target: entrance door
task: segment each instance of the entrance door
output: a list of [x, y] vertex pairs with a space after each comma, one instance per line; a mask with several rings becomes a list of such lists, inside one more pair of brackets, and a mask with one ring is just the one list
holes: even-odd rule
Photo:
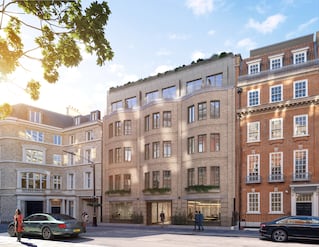
[[42, 213], [43, 211], [43, 201], [26, 201], [26, 216], [27, 216], [34, 213]]
[[146, 206], [147, 212], [146, 211], [147, 219], [147, 223], [148, 225], [153, 224], [158, 224], [161, 222], [160, 219], [160, 214], [162, 211], [165, 215], [165, 223], [170, 223], [171, 215], [171, 205], [172, 205], [171, 201], [154, 201], [152, 202], [147, 202]]
[[296, 215], [300, 215], [311, 216], [312, 214], [312, 203], [310, 202], [304, 202], [300, 203], [296, 203]]

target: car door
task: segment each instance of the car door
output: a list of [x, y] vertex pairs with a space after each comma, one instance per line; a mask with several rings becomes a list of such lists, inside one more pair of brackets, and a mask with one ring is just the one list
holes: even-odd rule
[[308, 233], [309, 238], [314, 238], [319, 239], [319, 218], [315, 217], [312, 217], [311, 219], [311, 223], [309, 227], [309, 235]]
[[308, 237], [310, 226], [308, 221], [307, 223], [307, 217], [299, 216], [297, 216], [290, 219], [288, 226], [288, 235], [299, 238], [303, 238]]

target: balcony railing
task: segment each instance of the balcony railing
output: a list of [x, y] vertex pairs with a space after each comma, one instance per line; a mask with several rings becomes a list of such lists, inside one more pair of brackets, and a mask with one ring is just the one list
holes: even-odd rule
[[261, 176], [259, 175], [249, 175], [251, 176], [247, 176], [246, 179], [246, 184], [257, 183], [261, 183]]
[[284, 175], [282, 174], [271, 174], [270, 176], [269, 174], [268, 181], [269, 182], [284, 182]]

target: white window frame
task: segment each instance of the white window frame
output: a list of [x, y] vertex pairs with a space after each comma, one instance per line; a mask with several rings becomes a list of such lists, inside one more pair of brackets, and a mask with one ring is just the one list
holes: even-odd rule
[[30, 110], [29, 113], [29, 121], [31, 122], [38, 123], [42, 123], [42, 113], [40, 112]]
[[[253, 90], [249, 90], [247, 94], [247, 103], [248, 107], [251, 107], [260, 105], [260, 91], [259, 89], [255, 89]], [[255, 104], [251, 104], [251, 99], [253, 99], [252, 96], [253, 93], [257, 93], [257, 98], [258, 96], [257, 103]], [[255, 99], [254, 100], [255, 102]]]
[[132, 147], [124, 147], [124, 162], [131, 162], [132, 160]]
[[[297, 115], [293, 117], [294, 124], [293, 122], [294, 131], [293, 136], [296, 137], [307, 136], [308, 134], [308, 115], [304, 114], [302, 115]], [[304, 118], [305, 122], [305, 126], [298, 126], [296, 121], [298, 121], [296, 120], [300, 118]], [[306, 129], [302, 132], [298, 129]]]
[[[308, 80], [298, 80], [300, 81], [295, 81], [293, 84], [293, 95], [294, 99], [304, 98], [308, 96]], [[305, 92], [304, 95], [300, 96], [297, 95], [296, 90], [297, 90], [296, 88], [298, 84], [301, 84], [299, 83], [304, 83], [305, 85], [305, 90], [304, 88]]]
[[[293, 53], [293, 64], [299, 64], [307, 62], [307, 52], [309, 49], [309, 47], [306, 47], [302, 48], [290, 51]], [[299, 58], [299, 57], [301, 54], [304, 59], [302, 60], [304, 61], [300, 61]]]
[[[283, 86], [282, 84], [280, 85], [271, 86], [269, 89], [269, 101], [270, 103], [274, 103], [283, 101]], [[277, 88], [280, 88], [280, 99], [278, 100], [273, 100], [273, 96], [275, 96], [279, 94], [274, 94], [272, 90]]]
[[[270, 119], [269, 122], [269, 139], [271, 140], [282, 139], [283, 137], [283, 119], [281, 118], [276, 118], [274, 119]], [[280, 136], [277, 136], [273, 135], [273, 131], [276, 131], [276, 134], [278, 129], [273, 128], [275, 127], [274, 124], [276, 124], [277, 121], [279, 121], [280, 128], [278, 132], [280, 131]]]
[[60, 175], [53, 175], [53, 189], [56, 190], [62, 190], [62, 176]]
[[[260, 193], [258, 192], [248, 192], [247, 195], [247, 213], [252, 214], [260, 214]], [[257, 206], [257, 210], [249, 210], [251, 209], [250, 202], [250, 196], [253, 195], [257, 196], [257, 201], [258, 205]]]
[[67, 183], [67, 189], [72, 190], [74, 190], [75, 186], [75, 174], [73, 173], [68, 173], [67, 180], [68, 180]]
[[248, 68], [248, 73], [249, 75], [256, 74], [260, 73], [260, 67], [261, 59], [256, 59], [258, 60], [255, 60], [247, 62]]
[[[272, 214], [282, 214], [283, 212], [283, 193], [281, 192], [270, 192], [269, 195], [269, 213]], [[276, 195], [276, 194], [280, 196], [280, 209], [278, 210], [271, 210], [273, 209], [272, 204], [274, 203], [273, 199], [275, 199], [271, 196]]]
[[[275, 181], [282, 181], [283, 179], [283, 152], [273, 152], [269, 153], [269, 180], [270, 182]], [[274, 165], [277, 163], [272, 162], [274, 158], [276, 158], [279, 157], [280, 173], [274, 172], [273, 173], [273, 168], [277, 168], [278, 167]]]
[[53, 137], [53, 141], [55, 145], [62, 145], [62, 136], [60, 135], [54, 135]]
[[85, 132], [86, 140], [86, 141], [90, 141], [94, 139], [93, 130], [90, 130]]
[[270, 67], [270, 70], [273, 70], [278, 69], [283, 67], [283, 59], [284, 53], [280, 53], [282, 54], [279, 54], [267, 57], [269, 58]]
[[53, 163], [54, 165], [58, 165], [58, 166], [62, 165], [62, 155], [58, 154], [53, 154]]
[[309, 170], [308, 165], [309, 156], [308, 155], [308, 149], [302, 149], [298, 150], [294, 150], [294, 154], [293, 159], [294, 159], [293, 168], [294, 180], [302, 180], [300, 181], [308, 180], [309, 177], [302, 177], [296, 178], [297, 173], [296, 172], [296, 165], [297, 167], [296, 160], [296, 153], [299, 152], [305, 152], [306, 160], [304, 166], [305, 173], [308, 174]]
[[84, 189], [92, 189], [93, 185], [93, 181], [92, 172], [90, 171], [85, 171], [83, 174]]
[[[247, 142], [259, 142], [260, 140], [260, 122], [258, 121], [254, 122], [251, 122], [247, 123]], [[256, 129], [256, 135], [254, 135], [254, 138], [250, 137], [252, 132], [251, 131], [252, 129], [250, 128], [254, 127], [255, 124], [256, 126], [255, 125]], [[254, 131], [253, 133], [255, 133]]]
[[[247, 181], [251, 183], [256, 183], [260, 182], [260, 154], [249, 154], [251, 155], [247, 155]], [[253, 176], [257, 176], [256, 178], [252, 178], [250, 177], [255, 177]], [[254, 162], [251, 162], [252, 161]]]

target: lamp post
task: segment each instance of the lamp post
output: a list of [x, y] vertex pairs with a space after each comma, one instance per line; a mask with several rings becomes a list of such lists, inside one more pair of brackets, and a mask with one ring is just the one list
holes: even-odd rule
[[90, 163], [92, 168], [93, 168], [93, 211], [92, 226], [96, 227], [97, 225], [96, 207], [96, 191], [95, 174], [95, 163], [89, 159], [80, 155], [78, 155], [73, 152], [71, 152], [63, 150], [63, 152], [67, 153], [74, 156], [78, 156], [84, 158]]

